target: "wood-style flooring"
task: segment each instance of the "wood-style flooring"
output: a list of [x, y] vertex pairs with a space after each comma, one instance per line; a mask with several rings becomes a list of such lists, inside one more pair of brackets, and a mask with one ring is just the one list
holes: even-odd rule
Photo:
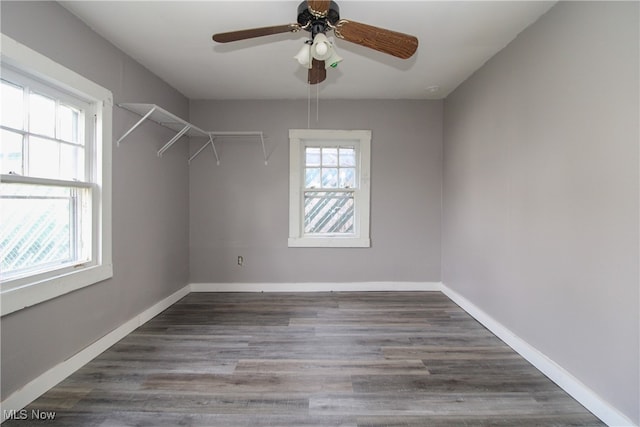
[[139, 328], [28, 406], [25, 410], [55, 411], [55, 421], [9, 420], [2, 426], [52, 425], [69, 426], [283, 426], [296, 427], [327, 426], [361, 427], [406, 426], [599, 426], [604, 424], [440, 292], [251, 294], [247, 293], [192, 293]]

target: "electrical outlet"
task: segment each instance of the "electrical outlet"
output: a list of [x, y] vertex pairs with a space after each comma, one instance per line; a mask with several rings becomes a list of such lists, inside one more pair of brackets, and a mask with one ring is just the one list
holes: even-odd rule
[[244, 260], [243, 256], [238, 256], [237, 259], [237, 264], [240, 266], [242, 266], [244, 262]]

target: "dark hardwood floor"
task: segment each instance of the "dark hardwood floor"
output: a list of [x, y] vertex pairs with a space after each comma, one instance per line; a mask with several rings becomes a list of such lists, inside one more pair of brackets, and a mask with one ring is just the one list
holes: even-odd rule
[[605, 425], [440, 292], [400, 293], [376, 292], [372, 293], [226, 294], [192, 293], [144, 325], [28, 406], [26, 410], [55, 411], [55, 420], [43, 422], [32, 419], [7, 421], [5, 426], [48, 425], [75, 426], [288, 426], [295, 427], [328, 426], [360, 427], [403, 426], [591, 426]]

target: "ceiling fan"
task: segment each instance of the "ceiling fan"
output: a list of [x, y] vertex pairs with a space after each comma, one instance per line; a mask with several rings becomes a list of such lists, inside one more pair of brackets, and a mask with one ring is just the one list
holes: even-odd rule
[[326, 79], [326, 67], [335, 67], [342, 58], [338, 57], [331, 42], [326, 38], [326, 33], [332, 30], [337, 38], [361, 45], [403, 59], [408, 59], [416, 52], [418, 44], [418, 39], [410, 35], [340, 18], [339, 8], [335, 1], [327, 0], [304, 0], [298, 7], [297, 23], [274, 26], [264, 27], [214, 34], [213, 40], [220, 43], [224, 43], [271, 35], [289, 32], [307, 31], [311, 33], [311, 40], [307, 41], [296, 57], [300, 63], [308, 68], [308, 84], [318, 84]]

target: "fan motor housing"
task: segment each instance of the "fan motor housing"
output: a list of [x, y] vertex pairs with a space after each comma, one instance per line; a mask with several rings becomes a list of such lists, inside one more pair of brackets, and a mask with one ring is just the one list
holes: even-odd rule
[[335, 1], [331, 1], [327, 13], [326, 17], [315, 17], [309, 10], [307, 1], [303, 1], [298, 7], [298, 11], [297, 22], [307, 31], [311, 32], [313, 37], [319, 33], [324, 33], [330, 29], [328, 24], [335, 25], [340, 19], [339, 12], [339, 8]]

